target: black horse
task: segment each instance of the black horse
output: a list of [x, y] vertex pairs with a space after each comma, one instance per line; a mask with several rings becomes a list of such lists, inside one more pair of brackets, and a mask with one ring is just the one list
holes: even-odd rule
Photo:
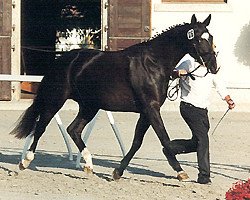
[[[169, 80], [172, 72], [177, 63], [184, 55], [188, 53], [198, 61], [201, 65], [205, 65], [210, 73], [216, 73], [217, 69], [217, 64], [215, 54], [213, 47], [212, 36], [208, 31], [207, 27], [211, 19], [211, 14], [202, 22], [198, 22], [194, 14], [190, 23], [175, 26], [165, 31], [151, 40], [134, 45], [120, 51], [108, 52], [96, 50], [73, 50], [64, 54], [61, 58], [57, 60], [55, 65], [51, 67], [51, 71], [44, 76], [32, 105], [26, 110], [19, 123], [11, 133], [18, 138], [22, 138], [26, 137], [30, 134], [34, 134], [34, 140], [27, 154], [25, 159], [20, 162], [20, 168], [25, 170], [34, 158], [34, 153], [39, 140], [52, 118], [64, 104], [67, 99], [72, 99], [79, 104], [79, 113], [67, 129], [68, 132], [86, 161], [85, 168], [88, 172], [93, 170], [92, 157], [81, 138], [81, 134], [83, 129], [93, 118], [100, 109], [112, 111], [136, 112], [141, 114], [136, 126], [134, 138], [131, 148], [127, 154], [122, 160], [119, 168], [115, 169], [113, 175], [114, 179], [119, 179], [128, 165], [130, 161], [141, 145], [145, 134], [151, 124], [165, 150], [164, 153], [173, 169], [177, 172], [183, 171], [175, 156], [172, 153], [169, 144], [170, 139], [163, 123], [160, 113], [160, 108], [166, 99]], [[188, 176], [184, 171], [181, 178], [184, 179]], [[204, 39], [204, 34], [209, 37]]]

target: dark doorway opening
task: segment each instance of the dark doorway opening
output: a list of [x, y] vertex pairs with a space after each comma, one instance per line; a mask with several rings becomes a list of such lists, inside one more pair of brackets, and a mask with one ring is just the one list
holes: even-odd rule
[[[101, 40], [100, 42], [101, 16], [101, 0], [26, 0], [22, 0], [21, 3], [21, 74], [32, 75], [45, 75], [53, 65], [54, 59], [65, 51], [75, 48], [100, 48]], [[38, 85], [34, 83], [24, 83], [22, 83], [22, 93], [35, 93]]]

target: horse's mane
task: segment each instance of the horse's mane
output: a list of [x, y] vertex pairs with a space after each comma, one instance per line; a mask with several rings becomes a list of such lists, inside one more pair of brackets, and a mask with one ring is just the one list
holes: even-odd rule
[[157, 33], [153, 36], [147, 40], [137, 44], [133, 45], [127, 48], [139, 47], [144, 46], [151, 43], [152, 42], [156, 40], [166, 39], [167, 38], [172, 37], [183, 31], [183, 29], [187, 27], [187, 26], [191, 24], [185, 23], [181, 24], [179, 24], [171, 26], [167, 28], [160, 33]]
[[183, 28], [188, 25], [190, 24], [186, 23], [182, 23], [184, 24], [179, 24], [171, 26], [164, 30], [160, 33], [156, 33], [156, 35], [155, 35], [148, 40], [147, 42], [155, 39], [161, 38], [165, 37], [163, 38], [175, 35], [181, 31], [183, 31]]

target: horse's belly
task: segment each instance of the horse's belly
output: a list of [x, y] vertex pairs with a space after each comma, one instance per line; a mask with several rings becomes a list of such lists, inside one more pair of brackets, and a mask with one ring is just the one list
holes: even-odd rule
[[114, 92], [108, 92], [104, 94], [102, 94], [102, 97], [100, 101], [100, 105], [101, 109], [113, 111], [130, 112], [138, 112], [137, 105], [138, 102], [135, 99], [132, 93], [125, 91], [118, 91]]

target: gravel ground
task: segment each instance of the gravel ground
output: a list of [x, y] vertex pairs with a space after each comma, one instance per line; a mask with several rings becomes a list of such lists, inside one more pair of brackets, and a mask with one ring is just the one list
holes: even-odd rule
[[[238, 180], [247, 180], [250, 176], [250, 141], [249, 137], [250, 131], [250, 113], [230, 111], [210, 138], [210, 145], [212, 180], [212, 185], [201, 185], [196, 183], [197, 175], [197, 169], [196, 154], [178, 155], [178, 159], [191, 178], [188, 182], [180, 182], [175, 178], [176, 174], [170, 167], [163, 155], [159, 141], [151, 128], [146, 135], [142, 146], [129, 165], [122, 178], [118, 181], [112, 180], [112, 171], [119, 163], [122, 158], [122, 154], [104, 110], [100, 112], [96, 124], [88, 142], [88, 148], [93, 155], [94, 175], [85, 174], [81, 169], [76, 169], [75, 164], [77, 150], [71, 139], [70, 141], [74, 154], [74, 161], [69, 161], [67, 150], [62, 137], [54, 120], [50, 124], [40, 140], [35, 157], [29, 168], [23, 171], [18, 171], [18, 165], [25, 140], [19, 140], [8, 134], [22, 111], [8, 111], [1, 111], [0, 120], [1, 133], [0, 144], [0, 200], [11, 200], [56, 199], [64, 200], [69, 199], [80, 200], [113, 200], [117, 199], [128, 200], [157, 200], [161, 199], [182, 200], [190, 199], [195, 200], [207, 199], [212, 200], [220, 200], [225, 198], [226, 191]], [[163, 111], [162, 115], [171, 139], [178, 138], [189, 138], [191, 134], [185, 123], [178, 112], [167, 112]], [[135, 125], [138, 115], [131, 113], [113, 113], [127, 151], [131, 145]], [[59, 112], [65, 127], [72, 121], [77, 112], [73, 110]], [[211, 132], [224, 112], [210, 112]]]

